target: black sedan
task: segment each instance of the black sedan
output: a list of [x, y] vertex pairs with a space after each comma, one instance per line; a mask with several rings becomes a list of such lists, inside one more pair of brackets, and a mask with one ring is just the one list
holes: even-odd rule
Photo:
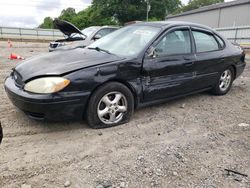
[[208, 27], [196, 24], [183, 22], [152, 22], [146, 23], [142, 22], [122, 28], [100, 39], [84, 49], [77, 49], [40, 55], [24, 61], [15, 67], [12, 73], [5, 81], [5, 89], [12, 102], [29, 116], [36, 119], [63, 120], [67, 119], [86, 118], [90, 126], [94, 128], [101, 128], [113, 126], [127, 122], [131, 117], [135, 108], [162, 102], [179, 97], [208, 90], [217, 95], [225, 95], [230, 89], [233, 82], [243, 71], [245, 67], [245, 55], [243, 50], [229, 42], [216, 32]]

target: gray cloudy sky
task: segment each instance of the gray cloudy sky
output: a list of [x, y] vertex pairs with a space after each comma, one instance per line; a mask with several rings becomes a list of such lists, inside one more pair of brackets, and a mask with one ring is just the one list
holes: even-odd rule
[[[62, 9], [69, 7], [75, 8], [77, 12], [89, 6], [92, 0], [36, 0], [0, 0], [0, 26], [21, 27], [33, 28], [41, 24], [43, 20], [46, 16], [57, 17], [59, 16]], [[182, 0], [185, 5], [189, 0]]]
[[77, 12], [85, 8], [90, 5], [91, 1], [92, 0], [70, 0], [72, 1], [66, 0], [0, 0], [0, 26], [21, 27], [26, 27], [31, 28], [36, 27], [40, 24], [41, 24], [44, 18], [44, 17], [48, 16], [55, 17], [59, 16], [62, 9], [69, 7], [71, 7], [75, 8]]

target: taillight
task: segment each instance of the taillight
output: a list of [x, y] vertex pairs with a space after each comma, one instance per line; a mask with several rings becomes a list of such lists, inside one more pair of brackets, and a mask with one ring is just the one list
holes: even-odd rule
[[242, 52], [241, 61], [244, 62], [245, 62], [245, 58], [246, 54], [244, 50], [242, 48]]

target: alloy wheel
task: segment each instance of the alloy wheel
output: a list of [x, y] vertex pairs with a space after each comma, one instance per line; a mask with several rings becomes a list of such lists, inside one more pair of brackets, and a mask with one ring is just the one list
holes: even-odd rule
[[118, 92], [110, 92], [102, 97], [98, 104], [97, 109], [97, 113], [99, 118], [103, 123], [108, 124], [112, 124], [120, 122], [123, 118], [125, 112], [127, 112], [127, 108], [128, 108], [127, 104], [127, 100], [125, 96], [122, 93]]
[[230, 70], [228, 69], [224, 71], [221, 75], [220, 80], [219, 87], [221, 91], [226, 91], [229, 87], [231, 83], [232, 78], [232, 74]]

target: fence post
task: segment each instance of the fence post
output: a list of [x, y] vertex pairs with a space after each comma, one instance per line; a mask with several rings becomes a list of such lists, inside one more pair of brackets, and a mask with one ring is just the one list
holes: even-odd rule
[[235, 32], [234, 42], [236, 43], [237, 40], [238, 28], [237, 26]]
[[0, 35], [1, 33], [1, 37], [3, 40], [3, 36], [2, 27], [0, 27], [1, 28], [0, 32], [1, 30]]
[[21, 28], [19, 28], [19, 32], [21, 41], [22, 41]]
[[55, 40], [54, 31], [54, 29], [52, 30], [53, 34], [53, 40]]

